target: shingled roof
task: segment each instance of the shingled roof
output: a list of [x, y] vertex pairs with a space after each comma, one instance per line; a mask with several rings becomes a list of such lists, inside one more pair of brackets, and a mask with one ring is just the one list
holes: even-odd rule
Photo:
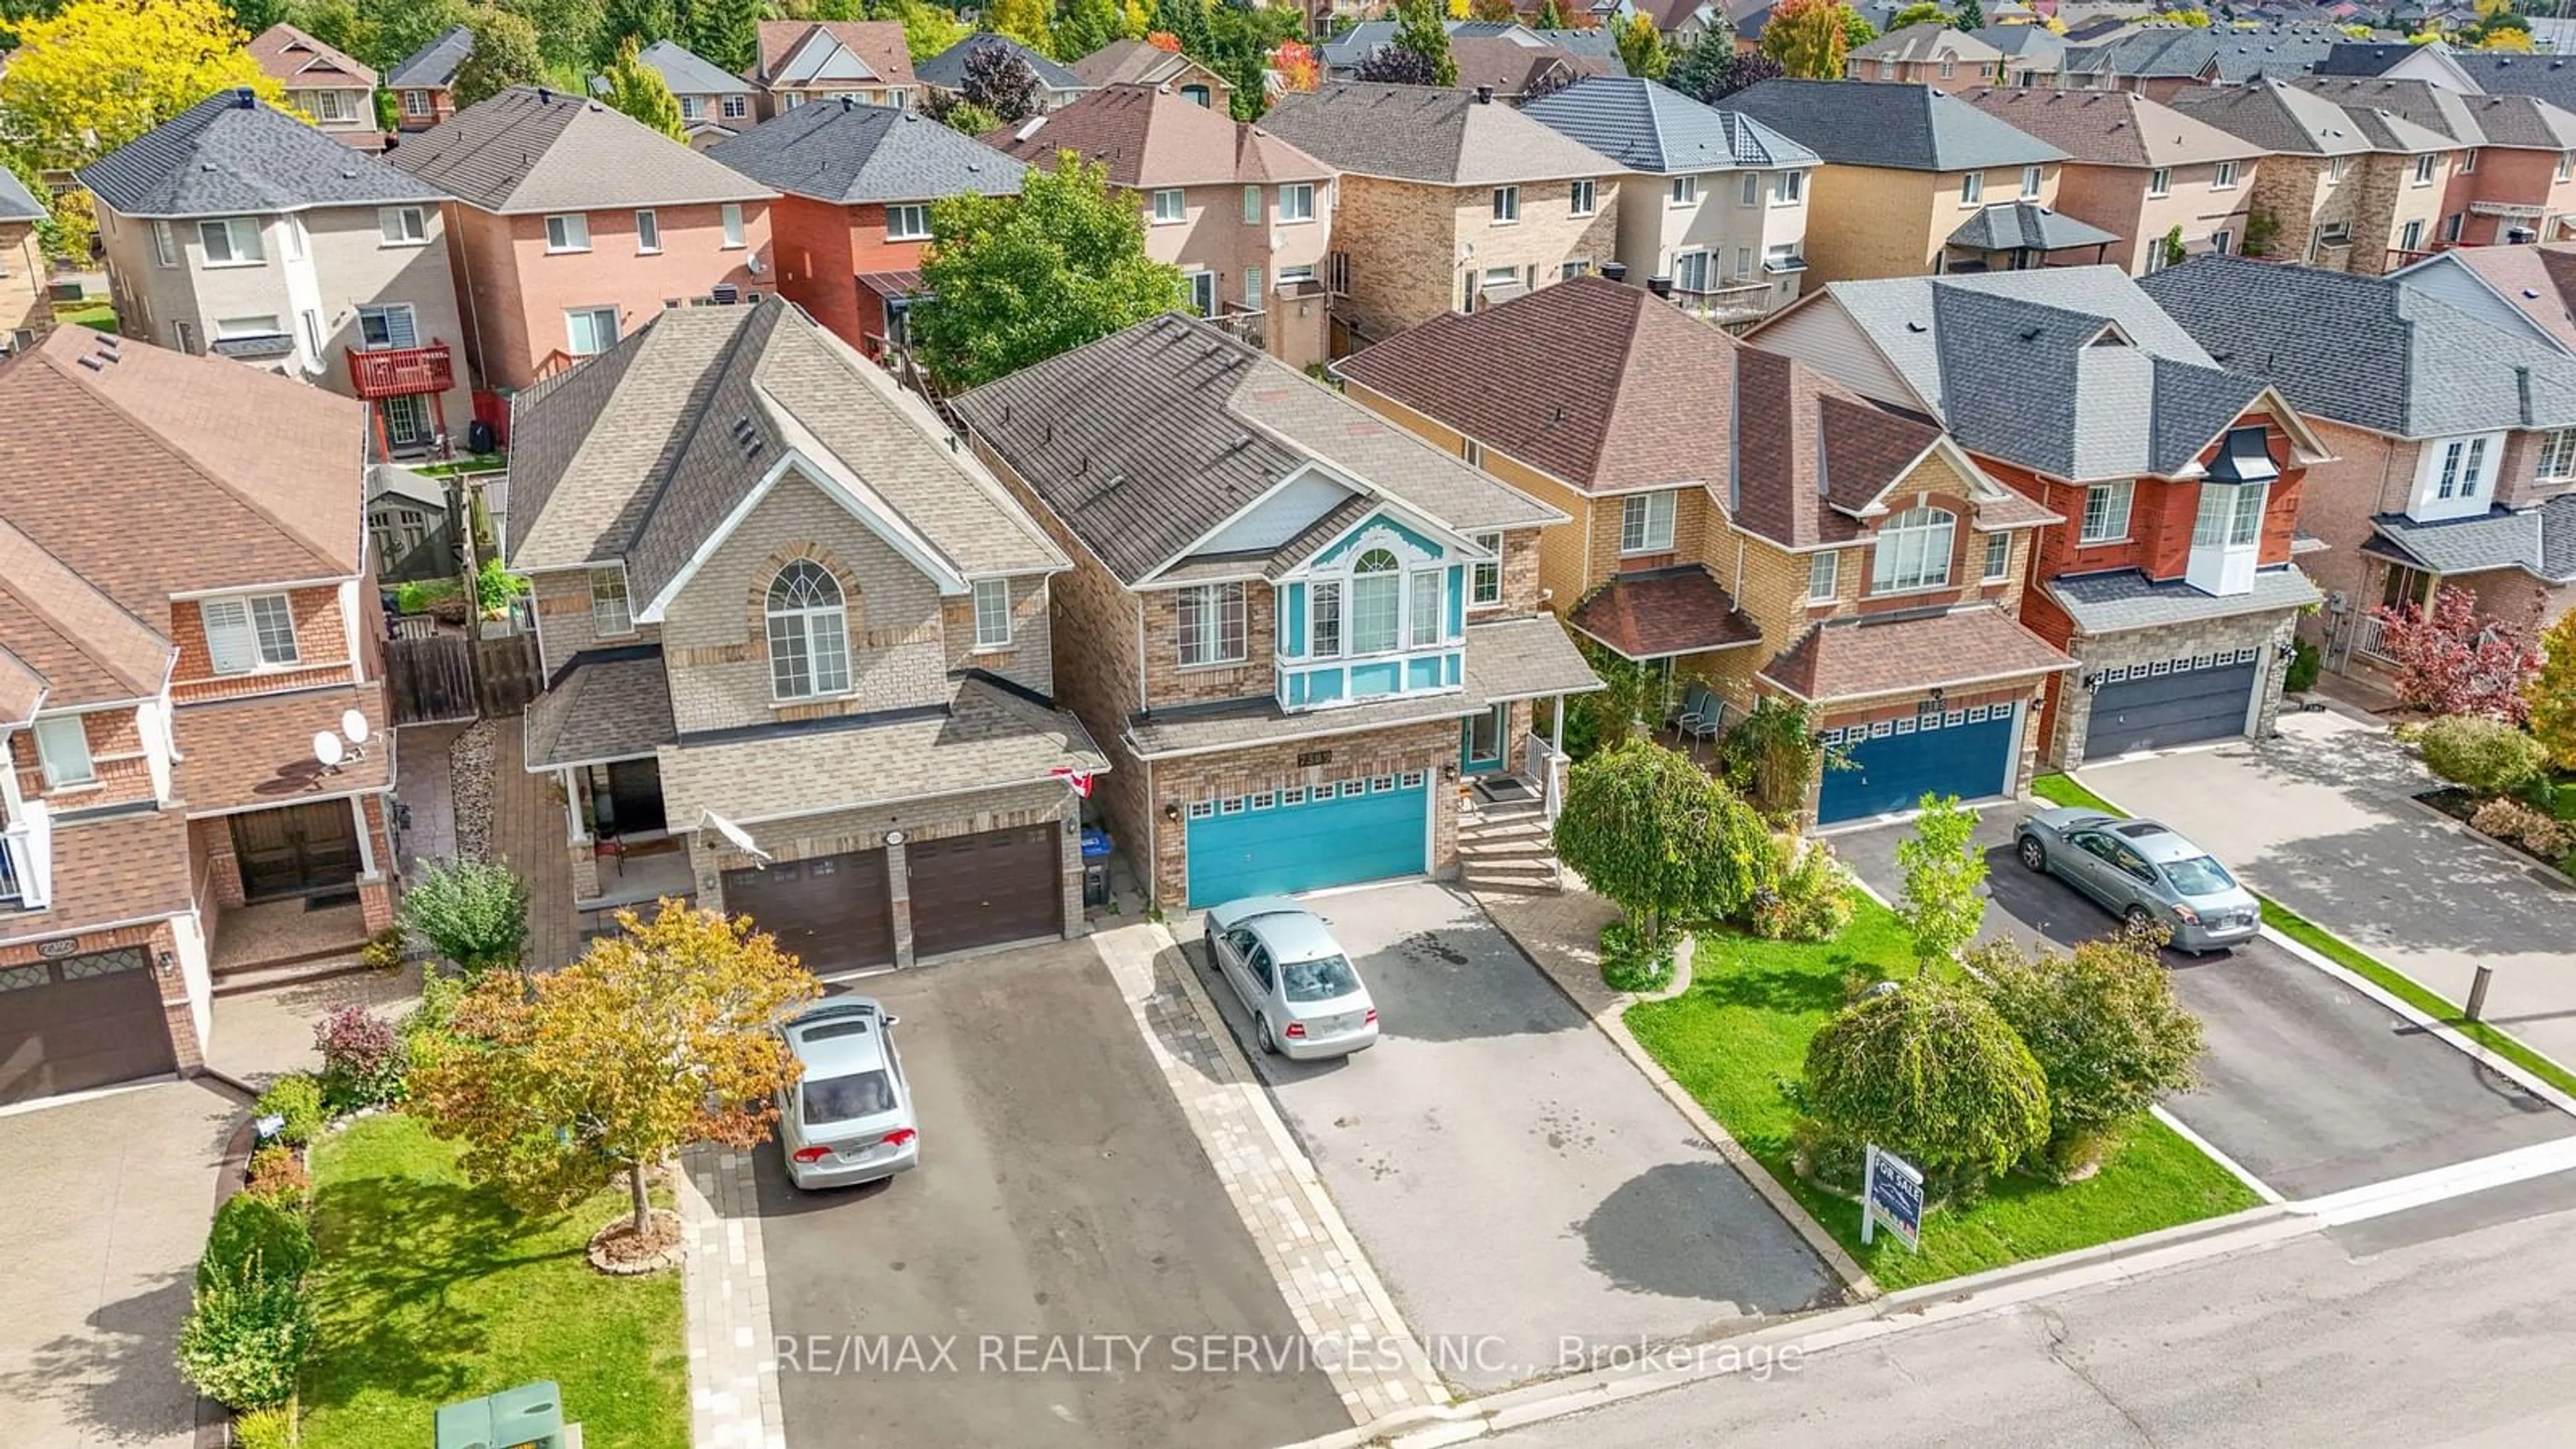
[[963, 194], [1016, 195], [1027, 168], [1024, 162], [909, 110], [826, 100], [793, 108], [711, 149], [715, 158], [754, 180], [783, 192], [839, 204], [924, 201]]
[[293, 89], [374, 89], [378, 72], [293, 25], [281, 22], [267, 28], [248, 42], [245, 49], [266, 73]]
[[2448, 137], [2391, 113], [2351, 108], [2278, 79], [2262, 79], [2247, 85], [2197, 88], [2176, 93], [2172, 102], [2175, 108], [2270, 151], [2285, 154], [2336, 156], [2383, 150], [2411, 153], [2452, 149], [2459, 144]]
[[127, 217], [176, 218], [293, 212], [329, 207], [438, 202], [444, 194], [432, 185], [351, 147], [260, 101], [245, 89], [219, 92], [79, 170], [77, 177], [108, 209]]
[[769, 86], [794, 89], [874, 82], [909, 88], [916, 80], [902, 25], [894, 21], [822, 21], [766, 18], [759, 23], [755, 77]]
[[1864, 167], [1949, 172], [2062, 161], [2068, 153], [1929, 85], [1885, 82], [1773, 79], [1728, 96], [1729, 107], [1775, 129], [1819, 153], [1827, 162]]
[[967, 59], [975, 52], [986, 47], [998, 47], [1024, 62], [1044, 89], [1078, 92], [1091, 89], [1093, 84], [1060, 63], [1014, 38], [989, 32], [976, 32], [963, 38], [939, 54], [919, 62], [914, 71], [921, 84], [957, 91], [964, 86]]
[[2068, 152], [2072, 161], [2090, 164], [2148, 168], [2179, 167], [2222, 160], [2260, 158], [2264, 148], [2188, 114], [2129, 91], [2064, 91], [2027, 87], [1976, 87], [1959, 92], [1959, 97], [1980, 110]]
[[1618, 163], [1508, 105], [1479, 101], [1473, 93], [1448, 89], [1359, 82], [1335, 82], [1311, 92], [1287, 94], [1267, 113], [1262, 124], [1271, 132], [1347, 173], [1449, 186], [1483, 186], [1614, 175], [1624, 168]]
[[1656, 82], [1625, 77], [1591, 77], [1522, 105], [1522, 112], [1629, 169], [1649, 173], [1689, 173], [1721, 170], [1813, 167], [1822, 161], [1815, 151], [1742, 114], [1709, 106]]
[[517, 86], [464, 109], [389, 153], [392, 165], [476, 208], [501, 215], [769, 200], [776, 194], [714, 160], [593, 99], [543, 88]]
[[16, 176], [14, 172], [5, 167], [0, 167], [0, 221], [38, 221], [50, 214], [45, 204], [37, 199]]
[[462, 64], [472, 54], [474, 35], [470, 27], [459, 25], [447, 29], [395, 65], [385, 76], [384, 85], [392, 89], [444, 89], [450, 87]]
[[1131, 189], [1325, 180], [1333, 176], [1333, 168], [1277, 136], [1264, 125], [1240, 122], [1167, 91], [1144, 85], [1122, 84], [1102, 87], [1057, 110], [986, 134], [981, 143], [1029, 164], [1052, 170], [1059, 153], [1069, 150], [1106, 168], [1109, 183]]

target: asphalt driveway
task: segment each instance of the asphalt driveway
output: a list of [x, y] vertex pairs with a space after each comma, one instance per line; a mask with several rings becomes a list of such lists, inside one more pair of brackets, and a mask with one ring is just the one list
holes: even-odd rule
[[[2294, 1201], [2375, 1183], [2576, 1134], [2576, 1121], [2332, 977], [2259, 938], [2233, 951], [2201, 957], [2166, 951], [2178, 998], [2204, 1021], [2207, 1044], [2196, 1089], [2165, 1103], [2168, 1112], [2273, 1190]], [[1984, 939], [2009, 938], [2066, 947], [2117, 929], [2113, 916], [2060, 880], [2025, 870], [2013, 856], [2010, 834], [2023, 809], [2002, 805], [1983, 813], [1976, 839], [1989, 860]], [[1893, 852], [1909, 830], [1889, 827], [1831, 837], [1835, 848], [1872, 888], [1893, 899], [1901, 883]], [[2271, 806], [2239, 801], [2252, 814]]]
[[184, 1449], [194, 1443], [196, 1397], [173, 1365], [178, 1330], [190, 1309], [193, 1273], [210, 1222], [222, 1149], [244, 1114], [239, 1102], [197, 1082], [173, 1082], [0, 1116], [0, 1224], [0, 1278], [7, 1307], [0, 1315], [0, 1444], [40, 1449], [117, 1444], [122, 1449]]
[[[800, 1445], [1268, 1446], [1349, 1428], [1351, 1421], [1330, 1381], [1316, 1368], [1223, 1374], [1185, 1373], [1168, 1347], [1177, 1336], [1252, 1334], [1280, 1343], [1298, 1334], [1294, 1320], [1091, 944], [1077, 940], [1032, 947], [856, 983], [902, 1018], [896, 1035], [922, 1124], [922, 1165], [888, 1184], [807, 1195], [786, 1186], [774, 1143], [755, 1155], [773, 1330], [795, 1347], [781, 1356], [780, 1401], [789, 1442]], [[917, 1355], [861, 1367], [871, 1349], [899, 1352], [907, 1336]], [[934, 1336], [955, 1336], [952, 1367], [937, 1366]], [[1105, 1335], [1155, 1341], [1135, 1358]]]
[[1832, 1300], [1838, 1285], [1801, 1239], [1466, 897], [1440, 885], [1416, 882], [1322, 896], [1315, 903], [1382, 1010], [1378, 1045], [1342, 1062], [1298, 1063], [1257, 1053], [1239, 998], [1212, 972], [1196, 934], [1187, 941], [1193, 963], [1411, 1325], [1451, 1383], [1476, 1392], [1559, 1371], [1561, 1338], [1600, 1344], [1674, 1340], [1752, 1317], [1794, 1311]]

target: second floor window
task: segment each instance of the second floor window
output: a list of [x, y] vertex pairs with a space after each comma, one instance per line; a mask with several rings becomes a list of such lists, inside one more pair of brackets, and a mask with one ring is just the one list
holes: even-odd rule
[[723, 97], [720, 105], [721, 117], [728, 120], [741, 119], [747, 117], [748, 107], [747, 95], [730, 94]]
[[1011, 643], [1011, 605], [1009, 584], [1006, 579], [983, 579], [973, 583], [974, 642], [977, 649], [1006, 649]]
[[744, 212], [740, 204], [727, 203], [720, 207], [720, 219], [723, 247], [730, 249], [739, 249], [747, 246]]
[[259, 224], [250, 218], [229, 218], [199, 222], [199, 231], [208, 266], [244, 266], [261, 264], [266, 259]]
[[1774, 204], [1781, 205], [1794, 204], [1803, 199], [1804, 171], [1784, 171], [1774, 175], [1772, 187], [1772, 199]]
[[1337, 580], [1318, 580], [1310, 585], [1310, 610], [1309, 653], [1316, 658], [1331, 658], [1340, 656], [1342, 644], [1342, 584]]
[[432, 114], [432, 102], [429, 92], [421, 90], [407, 90], [402, 93], [404, 114], [409, 117], [426, 117]]
[[1982, 579], [1986, 582], [1996, 582], [2006, 580], [2010, 574], [2012, 535], [1999, 532], [1987, 535]]
[[2201, 487], [2196, 513], [2193, 547], [2247, 548], [2257, 544], [2268, 490], [2261, 484], [2233, 486], [2205, 482]]
[[1572, 182], [1570, 188], [1570, 214], [1578, 217], [1594, 215], [1597, 210], [1597, 192], [1596, 181], [1589, 179], [1579, 179]]
[[635, 212], [636, 236], [636, 246], [639, 254], [655, 254], [662, 250], [657, 213], [649, 208]]
[[219, 675], [244, 673], [263, 668], [284, 668], [299, 663], [300, 650], [289, 600], [283, 593], [200, 601], [199, 610], [213, 672]]
[[1400, 637], [1403, 574], [1393, 552], [1374, 548], [1361, 556], [1354, 565], [1351, 587], [1350, 651], [1361, 655], [1390, 652], [1397, 648]]
[[2214, 189], [2231, 189], [2237, 184], [2238, 172], [2238, 163], [2232, 159], [2216, 163], [2212, 184]]
[[168, 222], [156, 220], [152, 224], [156, 264], [165, 268], [174, 268], [180, 265], [180, 254], [174, 231]]
[[634, 632], [626, 581], [623, 570], [614, 568], [593, 569], [589, 575], [593, 636], [599, 638], [623, 637]]
[[2415, 185], [2429, 185], [2434, 179], [2440, 159], [2438, 153], [2424, 153], [2415, 159], [2413, 180]]
[[1630, 495], [1623, 500], [1620, 545], [1621, 553], [1667, 552], [1673, 547], [1676, 494], [1667, 491]]
[[1167, 225], [1178, 224], [1186, 220], [1186, 205], [1183, 191], [1178, 188], [1162, 188], [1151, 193], [1151, 220], [1154, 225]]
[[765, 598], [766, 624], [774, 697], [785, 701], [846, 693], [850, 687], [847, 619], [844, 596], [838, 583], [826, 570], [806, 559], [788, 564], [771, 583]]
[[1495, 187], [1492, 192], [1492, 221], [1497, 224], [1516, 223], [1519, 218], [1519, 188], [1515, 186]]
[[1310, 183], [1301, 183], [1278, 187], [1277, 220], [1282, 223], [1312, 222], [1315, 218], [1315, 187]]
[[1678, 205], [1695, 204], [1698, 198], [1698, 179], [1696, 175], [1684, 174], [1669, 178], [1669, 199], [1671, 204]]
[[1179, 590], [1176, 597], [1178, 661], [1184, 667], [1239, 662], [1246, 658], [1246, 585], [1236, 582], [1197, 586]]
[[2451, 441], [2444, 446], [2437, 483], [2437, 497], [2441, 499], [2470, 498], [2478, 496], [2484, 476], [2489, 439], [2481, 438]]
[[1894, 515], [1881, 527], [1875, 544], [1872, 583], [1873, 591], [1883, 593], [1940, 588], [1948, 583], [1956, 519], [1949, 511], [1920, 505]]
[[97, 778], [86, 738], [83, 717], [76, 715], [39, 719], [34, 726], [34, 738], [44, 781], [50, 789], [91, 783]]
[[1971, 172], [1962, 177], [1961, 188], [1961, 206], [1973, 206], [1982, 202], [1984, 176], [1980, 173]]
[[1443, 592], [1443, 569], [1416, 570], [1407, 576], [1409, 589], [1407, 642], [1409, 648], [1425, 648], [1439, 643], [1445, 631], [1442, 614]]
[[1838, 594], [1838, 552], [1826, 551], [1811, 555], [1807, 597], [1810, 602], [1831, 602]]
[[2020, 196], [2024, 199], [2036, 199], [2041, 195], [2043, 183], [2043, 168], [2037, 165], [2027, 165], [2021, 169]]
[[2128, 534], [2133, 488], [2132, 481], [2124, 480], [2116, 483], [2095, 486], [2087, 491], [2081, 522], [2079, 542], [2089, 544], [2111, 542], [2124, 539]]
[[545, 221], [548, 252], [567, 252], [588, 251], [590, 244], [586, 215], [575, 213], [546, 216]]
[[892, 241], [926, 240], [931, 234], [925, 204], [890, 205], [886, 210], [887, 226], [887, 240]]
[[677, 98], [682, 120], [688, 122], [698, 122], [704, 119], [705, 111], [705, 101], [702, 96], [686, 95]]
[[362, 347], [366, 350], [408, 349], [417, 345], [417, 330], [414, 310], [409, 304], [363, 305], [358, 311]]
[[2576, 476], [2576, 428], [2558, 430], [2542, 435], [2538, 452], [2537, 477], [2548, 481], [2564, 481]]
[[415, 206], [380, 208], [379, 213], [380, 234], [383, 244], [390, 246], [419, 245], [426, 241], [425, 209]]
[[577, 309], [567, 312], [567, 352], [573, 357], [588, 357], [607, 350], [619, 340], [619, 313], [615, 307]]
[[2149, 197], [2163, 197], [2170, 194], [2171, 186], [2171, 173], [2169, 168], [2158, 167], [2151, 170], [2147, 191]]
[[1473, 606], [1484, 607], [1499, 604], [1501, 597], [1501, 584], [1503, 536], [1499, 533], [1478, 534], [1475, 540], [1479, 546], [1495, 555], [1491, 561], [1476, 562], [1472, 567], [1469, 603]]

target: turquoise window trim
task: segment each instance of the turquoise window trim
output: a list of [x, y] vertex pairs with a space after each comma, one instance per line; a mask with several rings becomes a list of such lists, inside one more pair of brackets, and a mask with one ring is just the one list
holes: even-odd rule
[[1308, 573], [1326, 569], [1344, 559], [1374, 527], [1383, 527], [1395, 533], [1420, 553], [1434, 559], [1446, 557], [1450, 550], [1437, 540], [1380, 509], [1369, 514], [1333, 543], [1316, 555], [1307, 566]]
[[1387, 659], [1349, 666], [1346, 671], [1351, 698], [1372, 698], [1401, 692], [1403, 676], [1401, 659]]
[[1465, 581], [1466, 568], [1462, 565], [1452, 565], [1446, 570], [1445, 593], [1446, 624], [1444, 638], [1457, 639], [1463, 636], [1466, 592]]
[[1279, 593], [1284, 622], [1279, 633], [1278, 654], [1291, 658], [1303, 657], [1306, 649], [1306, 586], [1302, 583], [1292, 583], [1283, 586]]

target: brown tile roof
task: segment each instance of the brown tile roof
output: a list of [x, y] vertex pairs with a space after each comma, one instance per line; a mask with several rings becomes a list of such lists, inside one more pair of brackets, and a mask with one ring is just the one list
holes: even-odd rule
[[1136, 83], [1157, 84], [1177, 77], [1183, 70], [1204, 69], [1187, 56], [1157, 47], [1143, 40], [1120, 39], [1070, 63], [1069, 69], [1093, 86]]
[[374, 89], [378, 72], [290, 24], [280, 22], [250, 39], [245, 48], [265, 73], [296, 89]]
[[477, 209], [502, 215], [763, 201], [778, 193], [597, 100], [541, 87], [513, 87], [457, 112], [429, 130], [408, 138], [386, 158], [391, 165]]
[[1704, 567], [1690, 566], [1620, 576], [1587, 595], [1568, 616], [1567, 625], [1632, 660], [1645, 660], [1760, 643], [1760, 630]]
[[901, 24], [894, 21], [834, 21], [762, 20], [759, 25], [755, 78], [766, 81], [776, 77], [780, 68], [808, 37], [819, 30], [853, 53], [888, 84], [910, 87], [917, 82]]
[[1330, 167], [1251, 124], [1239, 122], [1168, 92], [1140, 84], [1102, 87], [1053, 112], [982, 136], [983, 143], [1028, 163], [1051, 168], [1060, 152], [1068, 149], [1106, 167], [1111, 184], [1137, 188], [1327, 179], [1335, 173]]
[[[393, 735], [389, 728], [382, 684], [344, 685], [183, 706], [173, 712], [181, 757], [174, 774], [173, 792], [191, 813], [303, 803], [308, 800], [382, 791], [392, 780]], [[359, 708], [372, 728], [364, 759], [347, 761], [327, 775], [312, 751], [315, 734], [336, 728], [346, 710]]]
[[2476, 274], [2567, 350], [2576, 353], [2576, 243], [2531, 244], [2456, 248], [2441, 254]]
[[[172, 643], [5, 520], [0, 520], [0, 645], [25, 672], [41, 682], [49, 709], [157, 696], [175, 652]], [[22, 720], [28, 711], [9, 710], [6, 678], [0, 678], [0, 720]]]
[[2185, 113], [2130, 91], [2061, 91], [2035, 88], [1977, 87], [1958, 92], [1961, 99], [2020, 130], [2067, 151], [2075, 162], [2128, 167], [2159, 168], [2263, 156], [2263, 148]]
[[1536, 79], [1560, 65], [1569, 78], [1613, 74], [1613, 67], [1601, 57], [1580, 55], [1556, 45], [1527, 46], [1504, 36], [1452, 37], [1451, 49], [1461, 87], [1491, 86], [1499, 97], [1523, 95]]
[[1835, 618], [1819, 624], [1761, 670], [1758, 676], [1804, 702], [1823, 704], [2033, 676], [2072, 667], [2073, 661], [1996, 607], [1977, 605], [1946, 611]]
[[191, 908], [190, 858], [185, 818], [174, 809], [91, 818], [56, 816], [53, 835], [52, 895], [48, 908], [38, 912], [0, 912], [0, 941], [59, 935], [118, 922], [133, 922], [177, 914]]

